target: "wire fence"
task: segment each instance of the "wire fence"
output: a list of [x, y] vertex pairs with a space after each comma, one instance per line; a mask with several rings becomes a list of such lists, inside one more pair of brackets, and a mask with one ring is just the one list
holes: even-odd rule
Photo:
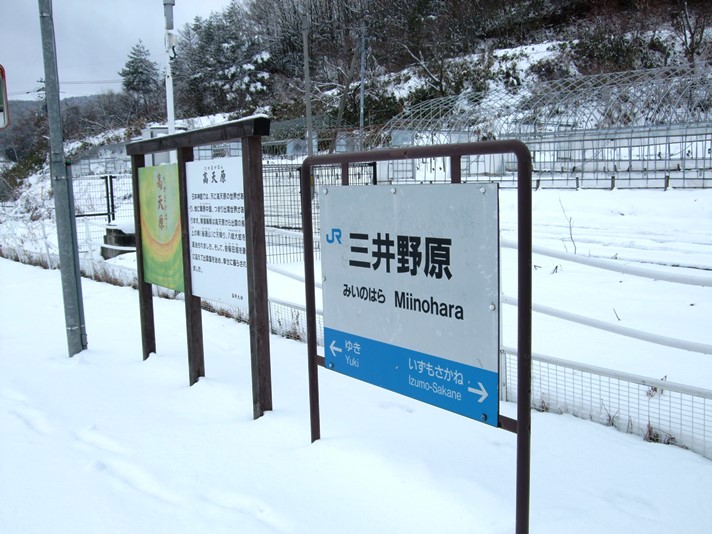
[[[536, 354], [533, 363], [532, 386], [532, 407], [538, 410], [570, 414], [613, 427], [625, 432], [642, 436], [645, 440], [686, 447], [712, 460], [712, 391], [675, 384], [646, 377], [631, 375], [602, 368], [598, 368]], [[301, 340], [306, 340], [306, 313], [304, 307], [273, 301], [270, 305], [271, 321], [280, 325], [275, 330]], [[501, 352], [500, 364], [501, 400], [516, 402], [517, 375], [516, 352], [511, 350]], [[431, 179], [441, 172], [443, 182], [450, 175], [446, 160], [406, 161], [407, 170], [403, 175], [403, 181], [414, 182], [413, 177], [425, 177], [431, 171]], [[385, 167], [372, 165], [357, 172], [371, 173], [367, 179], [361, 174], [355, 181], [349, 168], [350, 181], [362, 184], [392, 182], [388, 177], [393, 170], [389, 161]], [[319, 207], [313, 199], [314, 235], [320, 235]], [[323, 315], [317, 312], [317, 336], [319, 345], [323, 346]], [[314, 180], [315, 184], [333, 185], [341, 182], [333, 174], [338, 168], [331, 168], [329, 179], [322, 182]], [[491, 176], [476, 176], [474, 180], [491, 181]], [[613, 265], [593, 265], [610, 270]], [[640, 182], [637, 186], [645, 187], [651, 184]], [[513, 175], [510, 185], [517, 186]], [[646, 276], [642, 271], [631, 274]], [[297, 243], [301, 248], [301, 235]], [[699, 186], [688, 182], [687, 186]], [[559, 180], [554, 187], [563, 183]], [[317, 248], [319, 240], [315, 239]]]
[[[648, 441], [672, 444], [690, 449], [712, 460], [712, 391], [585, 365], [536, 354], [533, 358], [532, 385], [532, 406], [537, 410], [571, 414], [644, 437]], [[82, 274], [90, 278], [125, 286], [137, 287], [136, 270], [99, 260], [98, 254], [107, 225], [121, 218], [134, 220], [130, 174], [81, 176], [74, 179]], [[303, 252], [300, 195], [300, 164], [272, 162], [263, 164], [268, 262], [272, 264], [302, 262]], [[6, 222], [3, 226], [10, 231], [0, 237], [0, 256], [27, 263], [58, 269], [59, 263], [56, 247], [50, 242], [42, 225], [23, 231]], [[306, 312], [303, 306], [271, 297], [268, 302], [272, 333], [299, 340], [306, 340]], [[500, 361], [501, 397], [503, 401], [516, 401], [517, 375], [516, 350], [504, 349]], [[355, 186], [395, 181], [392, 168], [369, 164], [349, 167], [349, 182]], [[414, 161], [401, 180], [438, 181], [449, 172], [446, 161]], [[341, 167], [319, 167], [311, 180], [314, 192], [321, 185], [341, 185]], [[246, 310], [204, 300], [203, 309], [247, 322], [249, 318]], [[319, 216], [318, 195], [312, 195], [315, 235], [319, 235]], [[319, 312], [317, 319], [319, 344], [323, 345], [323, 318]], [[171, 298], [178, 296], [174, 291], [155, 288], [156, 295]], [[473, 179], [490, 181], [491, 177], [479, 175]], [[700, 187], [689, 182], [685, 187]], [[555, 187], [564, 183], [557, 179]], [[204, 157], [215, 156], [212, 151]]]
[[129, 220], [133, 224], [133, 204], [132, 181], [130, 174], [118, 174], [116, 175], [81, 175], [72, 179], [73, 183], [78, 244], [82, 253], [99, 254], [103, 245], [107, 226], [118, 220]]
[[[573, 415], [641, 437], [648, 441], [684, 447], [712, 460], [712, 391], [570, 361], [534, 353], [532, 357], [532, 407], [538, 411]], [[306, 341], [306, 308], [302, 305], [269, 297], [269, 316], [272, 333], [300, 341]], [[137, 270], [82, 256], [80, 260], [83, 276], [123, 286], [137, 287]], [[516, 402], [518, 377], [516, 350], [504, 347], [500, 355], [500, 400], [507, 402]], [[58, 254], [50, 249], [33, 251], [23, 246], [3, 245], [0, 249], [0, 256], [25, 263], [53, 268], [59, 268]], [[230, 317], [242, 322], [249, 322], [247, 310], [228, 306], [215, 301], [203, 300], [201, 305], [207, 311]], [[317, 341], [323, 347], [323, 315], [317, 311]], [[154, 286], [154, 294], [159, 297], [174, 298], [179, 296], [176, 292]]]
[[[612, 427], [624, 432], [641, 436], [648, 441], [676, 445], [699, 453], [712, 460], [712, 391], [615, 371], [540, 355], [533, 355], [532, 368], [532, 407], [540, 411], [570, 414]], [[502, 400], [516, 402], [518, 377], [516, 350], [506, 349], [501, 354], [500, 375]]]
[[[639, 160], [618, 163], [624, 171], [612, 160], [606, 162], [592, 159], [571, 161], [559, 170], [541, 162], [534, 169], [534, 188], [582, 189], [647, 188], [667, 189], [672, 187], [689, 188], [711, 188], [712, 161], [705, 153], [702, 157], [672, 161], [651, 159], [643, 167]], [[300, 163], [276, 161], [265, 161], [263, 171], [268, 260], [275, 263], [287, 263], [302, 261], [300, 186]], [[107, 226], [120, 219], [133, 221], [131, 174], [81, 174], [73, 179], [78, 240], [82, 252], [99, 253]], [[349, 184], [354, 185], [397, 183], [433, 183], [449, 181], [449, 160], [435, 158], [426, 160], [406, 160], [349, 166]], [[497, 182], [502, 187], [516, 187], [516, 164], [499, 155], [462, 158], [463, 182]], [[341, 185], [341, 168], [336, 166], [316, 168], [312, 177], [313, 195], [314, 231], [318, 232], [319, 211], [317, 189], [321, 185]], [[214, 147], [203, 147], [196, 153], [197, 159], [239, 155], [239, 145], [229, 144]], [[534, 157], [546, 158], [553, 148], [542, 149], [547, 142], [539, 140], [530, 145]], [[576, 149], [568, 145], [568, 153], [582, 152], [581, 159], [586, 157], [585, 143]], [[596, 169], [595, 173], [586, 171], [587, 166]], [[317, 256], [319, 243], [315, 240]], [[602, 171], [610, 167], [611, 172]]]
[[[290, 163], [265, 163], [263, 167], [263, 176], [265, 207], [266, 240], [268, 261], [275, 263], [303, 262], [303, 250], [300, 173], [301, 165]], [[313, 231], [318, 234], [319, 207], [317, 191], [320, 186], [332, 186], [341, 184], [341, 168], [337, 166], [321, 166], [314, 169], [311, 181], [313, 191], [312, 198], [312, 209], [315, 223]], [[375, 183], [377, 178], [375, 164], [352, 165], [349, 169], [349, 179], [351, 185], [366, 185]], [[315, 239], [315, 254], [319, 255], [319, 240]]]
[[[301, 165], [292, 163], [268, 163], [263, 166], [263, 176], [265, 208], [266, 241], [268, 260], [273, 263], [301, 262], [303, 257], [300, 188], [300, 173]], [[89, 175], [73, 177], [77, 229], [77, 237], [81, 253], [98, 254], [105, 245], [106, 227], [120, 219], [133, 221], [132, 183], [130, 174], [110, 175]], [[340, 167], [323, 167], [312, 178], [314, 188], [323, 185], [335, 185], [340, 183]], [[362, 165], [354, 168], [351, 172], [352, 184], [374, 183], [375, 167], [371, 165]], [[215, 149], [197, 153], [203, 159], [213, 157]], [[232, 144], [224, 147], [232, 157], [238, 149]], [[314, 194], [313, 207], [318, 214], [318, 197]]]
[[[531, 150], [533, 159], [533, 185], [535, 189], [691, 189], [712, 188], [712, 160], [709, 155], [672, 158], [653, 156], [633, 159], [630, 155], [634, 150], [631, 146], [611, 146], [609, 155], [593, 154], [587, 148], [589, 139], [581, 138], [565, 142], [560, 139], [550, 140], [539, 138], [521, 138]], [[450, 161], [442, 157], [427, 160], [413, 161], [404, 160], [388, 162], [379, 166], [379, 183], [427, 183], [450, 182]], [[507, 155], [464, 156], [461, 163], [463, 182], [495, 182], [504, 188], [517, 188], [517, 163]], [[668, 153], [671, 144], [663, 139], [660, 142]], [[559, 156], [559, 152], [566, 152], [568, 156]], [[712, 139], [705, 146], [712, 146]]]

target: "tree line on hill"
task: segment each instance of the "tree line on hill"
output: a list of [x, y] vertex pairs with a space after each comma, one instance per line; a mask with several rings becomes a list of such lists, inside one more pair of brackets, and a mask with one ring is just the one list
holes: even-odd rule
[[[315, 114], [339, 116], [343, 123], [356, 124], [359, 119], [359, 87], [362, 53], [365, 72], [366, 125], [383, 124], [409, 104], [466, 90], [484, 91], [491, 80], [516, 85], [523, 83], [517, 70], [494, 65], [493, 50], [534, 43], [556, 42], [557, 56], [532, 64], [527, 75], [541, 79], [664, 66], [679, 63], [706, 66], [712, 64], [712, 2], [703, 0], [458, 0], [232, 0], [224, 9], [179, 28], [171, 66], [174, 83], [176, 117], [183, 118], [228, 111], [238, 117], [264, 111], [278, 121], [305, 116], [304, 41], [308, 43], [309, 72], [312, 79], [312, 106]], [[131, 50], [121, 72], [123, 91], [62, 101], [65, 139], [79, 139], [116, 128], [126, 128], [127, 135], [135, 135], [146, 122], [165, 120], [165, 89], [163, 75], [140, 40]], [[2, 175], [8, 184], [42, 161], [46, 152], [46, 118], [40, 101], [34, 109], [15, 112], [14, 127], [0, 135], [0, 144], [7, 159], [18, 162], [12, 176]], [[405, 95], [394, 92], [392, 86], [406, 76], [423, 80]], [[469, 57], [468, 61], [453, 63], [453, 58]]]
[[[494, 75], [491, 54], [494, 49], [554, 40], [576, 43], [569, 48], [562, 46], [558, 61], [537, 66], [536, 74], [545, 78], [662, 66], [678, 60], [694, 63], [708, 63], [712, 57], [705, 30], [712, 22], [712, 4], [707, 0], [471, 0], [249, 0], [243, 5], [234, 1], [221, 12], [183, 27], [179, 32], [173, 67], [178, 115], [191, 116], [224, 111], [246, 114], [264, 110], [279, 120], [305, 116], [305, 106], [303, 37], [307, 32], [310, 74], [313, 81], [312, 103], [316, 113], [334, 115], [341, 109], [347, 122], [358, 122], [358, 87], [361, 52], [365, 52], [367, 123], [381, 124], [408, 104], [477, 87]], [[387, 75], [410, 68], [427, 82], [419, 90], [398, 99], [388, 87], [393, 78]], [[472, 64], [458, 72], [448, 72], [451, 58], [474, 56]], [[659, 30], [666, 27], [680, 36], [678, 42], [666, 41]], [[685, 49], [677, 54], [678, 43]]]

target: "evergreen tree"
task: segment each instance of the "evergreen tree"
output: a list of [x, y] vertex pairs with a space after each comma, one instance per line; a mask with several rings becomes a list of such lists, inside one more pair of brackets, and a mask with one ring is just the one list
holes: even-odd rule
[[123, 69], [118, 73], [122, 78], [122, 86], [125, 92], [133, 98], [136, 108], [137, 117], [145, 119], [156, 113], [160, 108], [157, 101], [160, 85], [158, 68], [157, 64], [150, 59], [150, 53], [140, 40], [130, 51], [128, 59]]
[[232, 1], [222, 13], [214, 13], [207, 19], [196, 18], [194, 22], [180, 31], [175, 62], [173, 70], [177, 84], [176, 99], [181, 113], [191, 115], [229, 111], [241, 114], [253, 113], [260, 105], [262, 96], [266, 93], [270, 76], [266, 68], [269, 55], [264, 51], [255, 31], [247, 21], [247, 14], [238, 2]]

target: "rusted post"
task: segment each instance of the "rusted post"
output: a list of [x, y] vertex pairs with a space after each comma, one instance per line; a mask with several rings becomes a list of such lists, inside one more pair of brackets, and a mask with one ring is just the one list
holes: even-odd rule
[[311, 202], [312, 194], [312, 187], [310, 182], [311, 168], [307, 158], [301, 168], [301, 187], [302, 221], [304, 248], [305, 278], [305, 291], [307, 343], [308, 384], [309, 398], [311, 443], [320, 439], [320, 418], [318, 376], [316, 326], [316, 302], [314, 290], [315, 285], [313, 223]]
[[246, 238], [248, 250], [247, 259], [248, 294], [250, 322], [250, 340], [252, 369], [253, 417], [257, 419], [273, 408], [272, 403], [269, 312], [267, 285], [265, 222], [261, 138], [256, 136], [242, 138], [242, 151], [245, 205]]
[[177, 152], [181, 231], [185, 307], [189, 373], [189, 386], [194, 385], [200, 378], [205, 376], [204, 348], [203, 340], [202, 319], [201, 298], [193, 294], [192, 283], [190, 249], [189, 218], [187, 196], [187, 180], [186, 163], [194, 160], [194, 152], [192, 147], [181, 147]]
[[153, 306], [152, 284], [145, 282], [143, 263], [143, 257], [141, 227], [140, 192], [138, 178], [140, 168], [145, 167], [145, 156], [141, 154], [131, 155], [132, 163], [132, 179], [134, 214], [135, 236], [137, 264], [139, 303], [143, 359], [146, 360], [151, 354], [156, 352], [155, 328]]

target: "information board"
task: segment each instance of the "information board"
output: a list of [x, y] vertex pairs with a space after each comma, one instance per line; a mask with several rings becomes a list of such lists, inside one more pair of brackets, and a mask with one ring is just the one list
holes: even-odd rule
[[327, 368], [497, 427], [499, 410], [499, 249], [498, 190], [496, 184], [438, 184], [431, 185], [327, 187], [319, 190], [321, 233], [325, 354]]
[[247, 270], [245, 216], [242, 158], [221, 158], [219, 159], [188, 162], [186, 166], [187, 186], [187, 200], [189, 215], [189, 233], [192, 291], [194, 295], [242, 308], [247, 308]]
[[178, 291], [184, 291], [182, 248], [178, 176], [178, 169], [176, 164], [138, 168], [138, 174], [140, 221], [144, 278], [146, 282]]

